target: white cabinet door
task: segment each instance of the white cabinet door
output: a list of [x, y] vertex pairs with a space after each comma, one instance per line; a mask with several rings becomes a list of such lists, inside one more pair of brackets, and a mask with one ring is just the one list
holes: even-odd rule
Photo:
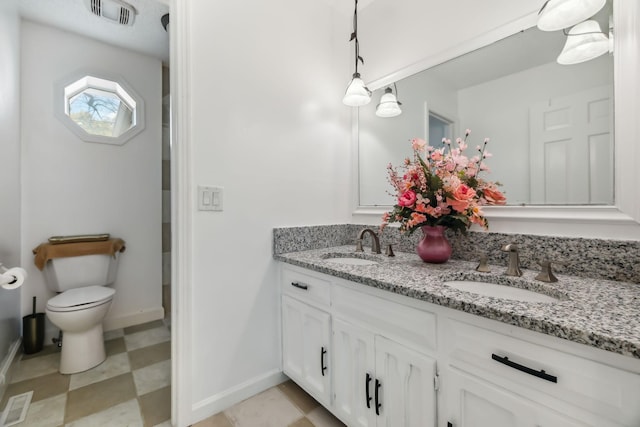
[[434, 384], [436, 372], [436, 364], [435, 360], [381, 336], [375, 336], [376, 378], [373, 385], [374, 407], [379, 415], [377, 426], [392, 427], [436, 427], [436, 398]]
[[579, 421], [568, 416], [543, 406], [482, 379], [453, 370], [449, 369], [442, 383], [444, 402], [440, 425], [455, 427], [599, 427], [618, 425], [598, 417], [594, 417], [588, 422]]
[[446, 425], [448, 421], [454, 427], [535, 427], [533, 410], [516, 396], [492, 384], [449, 369], [442, 379], [442, 389], [446, 408], [442, 415], [444, 420], [441, 424]]
[[332, 364], [333, 368], [334, 406], [337, 415], [350, 426], [369, 427], [376, 425], [376, 417], [373, 405], [373, 389], [375, 378], [374, 348], [374, 335], [370, 332], [334, 316], [333, 323], [333, 355]]
[[282, 299], [283, 363], [283, 371], [311, 394], [321, 403], [330, 406], [330, 373], [329, 368], [330, 314], [284, 295]]

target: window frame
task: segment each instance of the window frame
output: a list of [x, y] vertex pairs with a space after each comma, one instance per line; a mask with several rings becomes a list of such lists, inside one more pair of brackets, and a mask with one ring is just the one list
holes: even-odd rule
[[[90, 70], [84, 70], [73, 74], [55, 84], [54, 93], [54, 111], [59, 120], [82, 141], [87, 142], [115, 145], [123, 145], [145, 128], [145, 115], [144, 100], [126, 81], [123, 77]], [[70, 100], [87, 89], [98, 90], [115, 94], [124, 104], [131, 108], [134, 103], [132, 122], [132, 126], [127, 130], [118, 136], [95, 135], [89, 133], [74, 121], [69, 115]]]

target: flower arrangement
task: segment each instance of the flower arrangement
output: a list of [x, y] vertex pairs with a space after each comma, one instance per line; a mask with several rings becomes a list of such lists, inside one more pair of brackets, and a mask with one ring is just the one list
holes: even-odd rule
[[397, 202], [391, 212], [387, 212], [383, 215], [381, 229], [390, 223], [399, 222], [401, 232], [410, 234], [418, 228], [424, 226], [444, 226], [466, 234], [467, 229], [474, 223], [488, 229], [488, 220], [483, 216], [482, 205], [504, 205], [507, 199], [498, 188], [501, 183], [488, 181], [479, 177], [480, 172], [489, 170], [484, 160], [492, 156], [486, 149], [489, 138], [485, 138], [482, 146], [477, 146], [478, 154], [470, 158], [465, 156], [464, 152], [468, 147], [466, 141], [471, 132], [467, 128], [464, 139], [457, 138], [455, 148], [449, 139], [442, 139], [443, 147], [437, 149], [427, 145], [426, 141], [418, 138], [411, 140], [414, 154], [414, 160], [405, 159], [402, 174], [389, 163], [388, 168], [388, 179], [395, 191]]

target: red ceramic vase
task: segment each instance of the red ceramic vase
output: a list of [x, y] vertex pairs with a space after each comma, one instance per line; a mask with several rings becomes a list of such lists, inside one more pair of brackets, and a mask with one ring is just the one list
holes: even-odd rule
[[452, 252], [452, 248], [445, 235], [446, 226], [422, 226], [421, 228], [424, 234], [423, 239], [418, 244], [416, 249], [418, 254], [423, 261], [429, 263], [445, 263], [450, 257]]

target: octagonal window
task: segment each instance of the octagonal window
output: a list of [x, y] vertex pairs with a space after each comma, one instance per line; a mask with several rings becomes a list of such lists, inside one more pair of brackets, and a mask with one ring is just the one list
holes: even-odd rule
[[86, 141], [121, 145], [142, 129], [142, 101], [122, 80], [116, 81], [89, 75], [83, 77], [63, 86], [64, 101], [63, 120], [68, 127], [82, 139]]

